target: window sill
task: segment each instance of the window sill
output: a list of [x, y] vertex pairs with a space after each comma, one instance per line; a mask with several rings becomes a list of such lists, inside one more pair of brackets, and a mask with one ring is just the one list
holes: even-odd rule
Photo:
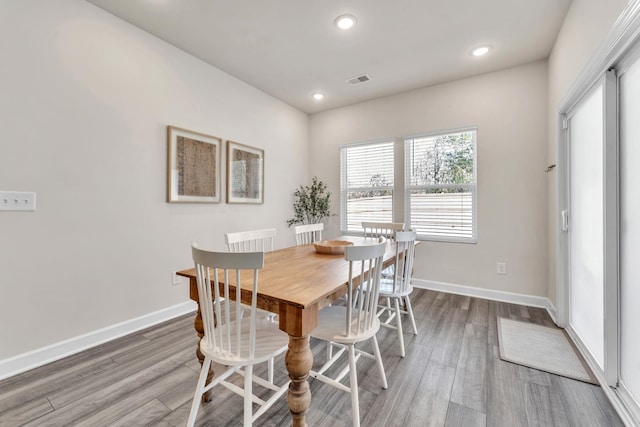
[[477, 244], [477, 238], [457, 238], [437, 237], [421, 235], [417, 235], [417, 240], [422, 241], [432, 242], [445, 243], [452, 243], [473, 244]]

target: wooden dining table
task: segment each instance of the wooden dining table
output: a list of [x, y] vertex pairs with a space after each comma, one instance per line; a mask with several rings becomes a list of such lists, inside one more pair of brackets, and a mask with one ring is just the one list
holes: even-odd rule
[[[348, 270], [349, 265], [343, 254], [329, 254], [317, 253], [312, 243], [283, 249], [265, 253], [264, 266], [259, 272], [259, 286], [257, 307], [278, 314], [279, 329], [287, 333], [289, 337], [289, 347], [285, 357], [285, 364], [291, 381], [288, 393], [288, 403], [294, 427], [306, 426], [305, 415], [311, 404], [311, 395], [307, 378], [313, 363], [313, 357], [309, 342], [309, 334], [317, 326], [319, 311], [345, 294], [347, 290]], [[189, 278], [190, 286], [190, 298], [199, 303], [195, 268], [177, 272], [178, 275]], [[395, 245], [389, 244], [385, 253], [383, 269], [394, 263]], [[199, 305], [194, 324], [197, 334], [203, 338], [203, 326]], [[375, 239], [343, 237], [355, 244], [375, 244]], [[250, 304], [251, 294], [249, 290], [242, 289], [242, 301]], [[196, 353], [201, 363], [205, 360], [198, 347]], [[209, 381], [213, 376], [213, 372], [209, 372]]]

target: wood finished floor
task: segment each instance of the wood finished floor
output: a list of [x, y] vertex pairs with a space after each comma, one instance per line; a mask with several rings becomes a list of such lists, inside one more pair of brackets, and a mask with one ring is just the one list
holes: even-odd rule
[[[362, 426], [623, 426], [621, 421], [599, 387], [553, 375], [500, 360], [496, 330], [496, 316], [550, 326], [554, 326], [546, 310], [418, 289], [411, 295], [419, 332], [417, 336], [405, 332], [406, 358], [400, 359], [395, 331], [383, 329], [378, 334], [389, 385], [388, 390], [382, 390], [374, 361], [361, 359], [358, 364]], [[199, 369], [195, 356], [196, 337], [192, 324], [193, 314], [128, 336], [0, 382], [0, 426], [180, 426], [186, 423]], [[348, 394], [311, 379], [312, 405], [307, 416], [308, 426], [348, 426], [352, 417]], [[242, 424], [242, 400], [222, 387], [214, 389], [214, 399], [200, 409], [197, 426], [234, 426]], [[261, 426], [288, 426], [291, 422], [285, 397], [255, 423]], [[312, 340], [315, 368], [324, 361], [325, 346]], [[276, 361], [276, 382], [286, 379], [283, 356]], [[265, 367], [256, 370], [264, 375]]]

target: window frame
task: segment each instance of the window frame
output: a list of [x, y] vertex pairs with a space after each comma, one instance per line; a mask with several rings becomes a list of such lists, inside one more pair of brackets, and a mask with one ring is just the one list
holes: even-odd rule
[[[350, 229], [348, 227], [349, 223], [348, 210], [348, 193], [356, 191], [389, 191], [391, 194], [391, 214], [392, 216], [391, 221], [393, 221], [395, 200], [395, 195], [400, 191], [396, 177], [397, 155], [396, 150], [397, 138], [385, 138], [375, 140], [346, 144], [339, 146], [340, 166], [340, 231], [342, 234], [357, 235], [364, 235], [363, 231]], [[346, 182], [347, 176], [345, 169], [347, 165], [346, 160], [347, 150], [351, 148], [381, 145], [383, 144], [390, 144], [394, 153], [393, 160], [391, 165], [393, 169], [393, 185], [372, 187], [371, 186], [361, 187], [348, 187]], [[376, 218], [366, 220], [378, 221]]]
[[[411, 192], [414, 190], [437, 189], [456, 188], [469, 188], [472, 194], [471, 211], [471, 237], [444, 236], [424, 234], [418, 233], [418, 240], [461, 243], [469, 243], [473, 244], [477, 243], [478, 238], [477, 225], [477, 208], [478, 190], [477, 167], [478, 125], [458, 128], [406, 136], [402, 138], [404, 154], [404, 177], [403, 184], [404, 198], [403, 215], [404, 221], [407, 226], [412, 226]], [[473, 184], [447, 184], [411, 185], [411, 153], [410, 146], [415, 139], [424, 138], [431, 138], [465, 132], [473, 132]]]

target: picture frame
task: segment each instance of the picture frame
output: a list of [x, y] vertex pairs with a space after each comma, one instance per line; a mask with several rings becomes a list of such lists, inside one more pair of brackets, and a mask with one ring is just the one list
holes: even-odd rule
[[264, 203], [264, 150], [232, 141], [227, 141], [227, 190], [226, 195], [227, 199], [227, 203], [246, 204], [260, 204]]
[[167, 126], [168, 165], [167, 170], [167, 203], [219, 203], [221, 199], [221, 155], [222, 139], [212, 136], [172, 126]]

